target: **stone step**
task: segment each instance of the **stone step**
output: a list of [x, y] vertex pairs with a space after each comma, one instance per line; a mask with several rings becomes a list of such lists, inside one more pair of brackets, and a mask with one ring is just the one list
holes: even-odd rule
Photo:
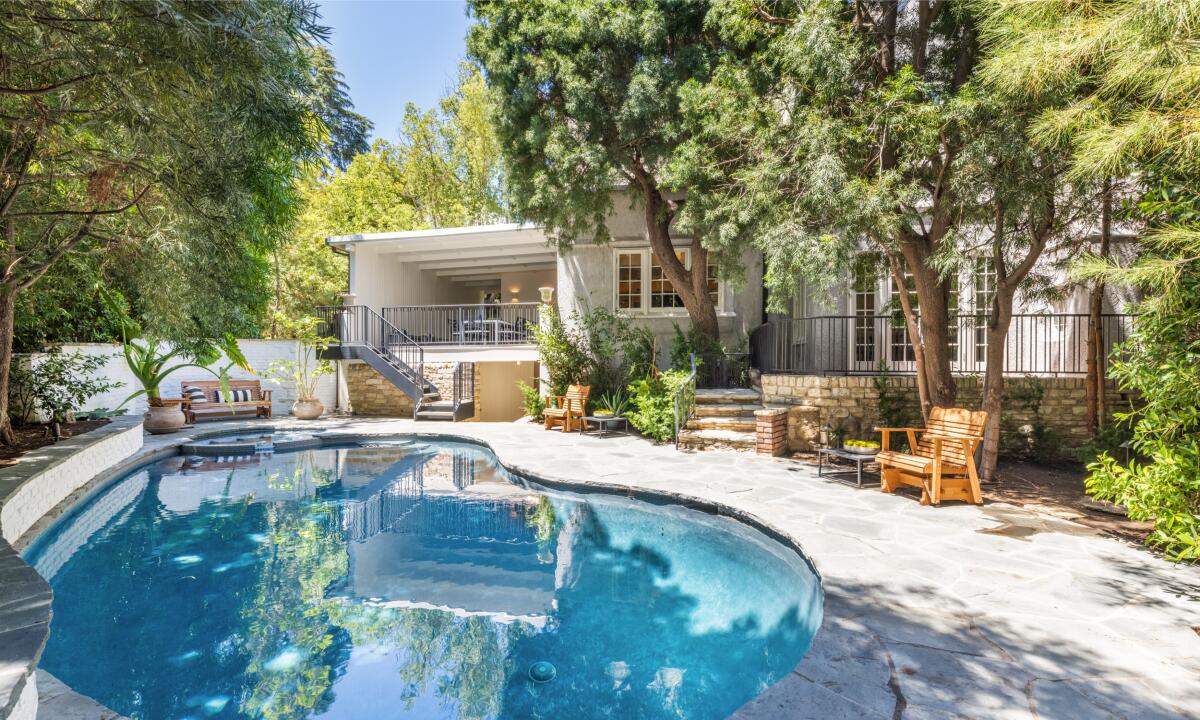
[[425, 420], [452, 421], [454, 418], [454, 410], [445, 411], [431, 410], [421, 410], [416, 415], [416, 420]]
[[693, 408], [693, 414], [697, 417], [718, 417], [741, 416], [750, 416], [753, 411], [763, 408], [761, 403], [750, 404], [734, 403], [707, 403], [703, 404], [697, 403]]
[[754, 433], [714, 429], [703, 429], [699, 430], [682, 430], [679, 435], [679, 443], [680, 447], [696, 450], [706, 450], [710, 449], [743, 451], [754, 452], [756, 443], [756, 438]]
[[695, 394], [696, 404], [748, 404], [761, 405], [761, 394], [758, 390], [746, 389], [713, 389], [697, 388]]
[[698, 430], [710, 429], [729, 430], [754, 433], [756, 426], [756, 418], [752, 415], [740, 415], [736, 416], [701, 416], [690, 419], [687, 424], [687, 429]]

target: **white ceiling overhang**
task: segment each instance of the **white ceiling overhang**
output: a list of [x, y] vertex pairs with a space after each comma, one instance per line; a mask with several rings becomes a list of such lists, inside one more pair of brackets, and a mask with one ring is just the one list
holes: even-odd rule
[[498, 278], [501, 272], [548, 270], [555, 268], [556, 250], [549, 244], [542, 228], [535, 225], [510, 223], [506, 224], [444, 228], [426, 230], [348, 235], [326, 238], [327, 245], [354, 253], [368, 248], [375, 254], [397, 262], [414, 263], [424, 270], [435, 272], [439, 276], [462, 282], [470, 282]]

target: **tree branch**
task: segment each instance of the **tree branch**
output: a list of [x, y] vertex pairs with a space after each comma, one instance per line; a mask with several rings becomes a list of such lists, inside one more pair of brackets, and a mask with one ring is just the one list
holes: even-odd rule
[[94, 77], [96, 73], [89, 73], [60, 82], [36, 88], [17, 88], [4, 86], [0, 86], [0, 95], [37, 96], [43, 96], [90, 78]]

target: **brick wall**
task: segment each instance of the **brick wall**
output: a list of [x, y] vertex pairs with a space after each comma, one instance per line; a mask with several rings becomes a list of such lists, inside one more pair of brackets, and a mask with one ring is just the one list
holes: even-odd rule
[[[848, 437], [875, 438], [870, 429], [879, 424], [879, 396], [873, 377], [861, 376], [832, 377], [764, 374], [761, 378], [764, 404], [781, 404], [820, 408], [820, 424], [842, 425], [848, 432]], [[1039, 409], [1043, 424], [1061, 435], [1066, 446], [1077, 446], [1089, 439], [1085, 423], [1086, 403], [1083, 377], [1044, 377], [1038, 379], [1046, 390]], [[979, 406], [983, 379], [976, 376], [958, 377], [958, 405], [975, 408]], [[888, 378], [888, 383], [901, 394], [914, 417], [918, 416], [918, 394], [915, 377], [893, 376]], [[1005, 422], [1015, 427], [1034, 423], [1034, 410], [1018, 400], [1006, 401]], [[1107, 392], [1109, 410], [1120, 410], [1129, 407], [1129, 394], [1120, 392], [1110, 381]], [[1023, 378], [1007, 378], [1006, 392], [1015, 396], [1028, 381]]]

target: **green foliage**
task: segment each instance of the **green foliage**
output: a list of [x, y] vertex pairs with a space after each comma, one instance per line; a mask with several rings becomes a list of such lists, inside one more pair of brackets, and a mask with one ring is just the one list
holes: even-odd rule
[[666, 442], [674, 438], [674, 399], [677, 391], [685, 385], [689, 373], [676, 370], [669, 370], [656, 376], [638, 380], [629, 386], [631, 396], [630, 401], [633, 407], [627, 416], [631, 424], [644, 435], [658, 442]]
[[656, 337], [650, 329], [644, 326], [630, 326], [622, 344], [622, 351], [627, 367], [627, 374], [631, 380], [637, 380], [649, 377], [658, 373], [657, 360], [657, 342]]
[[701, 333], [695, 326], [691, 326], [685, 331], [676, 323], [669, 354], [670, 360], [670, 368], [676, 370], [691, 371], [691, 356], [695, 354], [698, 367], [702, 365], [706, 356], [724, 353], [722, 346], [715, 340]]
[[1033, 417], [1028, 426], [1018, 427], [1007, 413], [1001, 417], [1001, 432], [1000, 451], [1011, 456], [1031, 459], [1044, 465], [1060, 458], [1062, 451], [1062, 435], [1046, 425], [1041, 411], [1045, 395], [1045, 383], [1037, 376], [1028, 376], [1022, 380], [1007, 383], [1005, 393], [1005, 405], [1012, 410], [1019, 410]]
[[334, 373], [334, 368], [330, 361], [320, 358], [320, 353], [328, 348], [333, 342], [333, 338], [319, 336], [316, 331], [319, 318], [309, 316], [300, 322], [293, 336], [298, 340], [295, 360], [278, 360], [271, 363], [263, 374], [277, 385], [292, 384], [296, 389], [298, 401], [310, 401], [316, 399], [317, 387], [320, 377]]
[[1077, 460], [1086, 465], [1096, 461], [1101, 455], [1110, 454], [1116, 457], [1123, 457], [1126, 451], [1123, 446], [1132, 439], [1132, 428], [1130, 422], [1112, 421], [1101, 425], [1093, 436], [1084, 444], [1070, 451]]
[[10, 385], [10, 414], [15, 422], [27, 424], [36, 411], [40, 411], [52, 425], [57, 426], [67, 421], [68, 415], [77, 410], [92, 397], [121, 386], [121, 383], [109, 380], [100, 374], [108, 360], [108, 356], [89, 355], [78, 352], [65, 353], [56, 349], [45, 357], [14, 364]]
[[541, 326], [533, 330], [534, 338], [539, 350], [540, 360], [548, 375], [551, 394], [562, 395], [570, 384], [590, 385], [593, 396], [621, 390], [631, 377], [639, 377], [630, 369], [637, 368], [639, 372], [651, 362], [646, 356], [653, 353], [653, 339], [647, 332], [631, 328], [627, 317], [600, 307], [584, 313], [573, 312], [569, 323], [564, 321], [556, 307], [543, 305]]
[[633, 406], [629, 395], [625, 389], [621, 388], [610, 392], [604, 393], [597, 398], [593, 404], [595, 413], [607, 413], [616, 416], [625, 416], [629, 413]]
[[1103, 454], [1089, 466], [1088, 493], [1126, 507], [1130, 519], [1155, 521], [1149, 541], [1179, 559], [1200, 560], [1200, 351], [1200, 201], [1195, 190], [1200, 173], [1195, 118], [1200, 111], [1200, 59], [1193, 50], [1200, 37], [1200, 3], [1159, 0], [1113, 0], [1105, 3], [1013, 2], [990, 0], [977, 3], [982, 15], [981, 35], [992, 55], [980, 72], [991, 82], [1009, 94], [1052, 96], [1059, 101], [1037, 118], [1033, 136], [1040, 144], [1064, 148], [1071, 154], [1070, 177], [1075, 182], [1134, 176], [1142, 182], [1143, 199], [1131, 219], [1147, 226], [1139, 259], [1122, 267], [1100, 258], [1085, 258], [1077, 267], [1076, 278], [1136, 287], [1142, 294], [1132, 335], [1113, 356], [1110, 376], [1139, 397], [1140, 408], [1116, 416], [1132, 426], [1132, 448], [1140, 458], [1124, 466], [1120, 451]]
[[298, 322], [316, 306], [335, 304], [346, 289], [347, 261], [324, 244], [327, 237], [356, 233], [396, 231], [495, 222], [505, 213], [500, 198], [500, 159], [495, 137], [488, 119], [491, 104], [479, 71], [462, 66], [456, 87], [441, 101], [438, 110], [424, 110], [408, 104], [398, 141], [380, 139], [330, 175], [322, 170], [307, 173], [299, 183], [302, 209], [282, 244], [272, 252], [270, 275], [274, 291], [269, 331], [272, 336], [292, 336]]
[[541, 420], [543, 416], [543, 412], [545, 408], [545, 401], [538, 388], [523, 381], [518, 381], [517, 385], [522, 397], [523, 410], [525, 415], [536, 420]]
[[328, 47], [321, 45], [307, 47], [307, 56], [312, 78], [313, 97], [311, 101], [323, 123], [326, 133], [322, 142], [325, 158], [332, 167], [344, 171], [354, 157], [368, 149], [368, 139], [373, 126], [370, 120], [353, 111], [353, 105], [341, 72], [337, 70], [333, 55]]
[[[919, 426], [921, 417], [920, 409], [909, 393], [895, 385], [889, 373], [886, 361], [881, 358], [879, 362], [876, 375], [871, 379], [877, 394], [880, 425], [884, 427], [910, 427]], [[903, 451], [908, 445], [907, 437], [902, 434], [893, 434], [894, 449]]]

